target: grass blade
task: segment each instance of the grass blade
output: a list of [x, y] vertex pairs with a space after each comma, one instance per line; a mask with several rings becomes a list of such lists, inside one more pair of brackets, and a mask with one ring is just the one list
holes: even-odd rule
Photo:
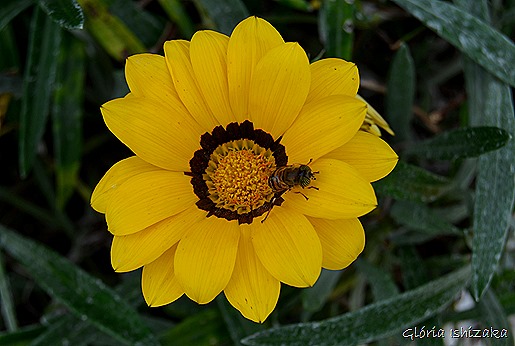
[[272, 329], [252, 335], [243, 340], [244, 345], [304, 345], [353, 345], [371, 342], [395, 334], [428, 318], [444, 309], [466, 285], [471, 271], [466, 267], [415, 289], [368, 306], [360, 310], [323, 321], [293, 325]]
[[20, 118], [19, 153], [20, 176], [26, 177], [33, 164], [36, 155], [37, 147], [43, 135], [49, 111], [51, 95], [54, 85], [56, 71], [58, 50], [61, 38], [61, 29], [36, 6], [30, 27], [29, 50], [23, 84], [23, 93]]
[[452, 44], [474, 61], [505, 82], [515, 87], [515, 70], [512, 65], [515, 60], [515, 46], [510, 39], [483, 21], [469, 14], [447, 2], [432, 0], [392, 0], [417, 18], [443, 38]]
[[77, 316], [83, 321], [88, 321], [100, 329], [124, 344], [133, 345], [158, 345], [157, 341], [144, 324], [135, 310], [131, 307], [118, 295], [99, 280], [94, 278], [64, 258], [52, 251], [27, 239], [0, 225], [0, 246], [25, 267], [37, 283], [51, 296], [65, 305]]

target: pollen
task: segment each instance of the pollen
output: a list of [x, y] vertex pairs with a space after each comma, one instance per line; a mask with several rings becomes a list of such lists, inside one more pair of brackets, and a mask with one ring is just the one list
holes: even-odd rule
[[270, 149], [266, 149], [247, 139], [241, 139], [219, 145], [212, 153], [206, 172], [203, 176], [207, 186], [210, 198], [218, 208], [224, 208], [242, 214], [247, 213], [258, 208], [271, 200], [274, 194], [268, 183], [268, 178], [275, 168], [275, 160]]

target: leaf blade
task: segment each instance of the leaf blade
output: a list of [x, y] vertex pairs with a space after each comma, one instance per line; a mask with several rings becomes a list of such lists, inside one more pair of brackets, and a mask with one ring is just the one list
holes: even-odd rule
[[84, 15], [82, 9], [75, 0], [38, 0], [39, 4], [44, 11], [60, 26], [66, 29], [73, 30], [79, 30], [83, 29], [84, 21]]
[[54, 85], [57, 62], [56, 58], [61, 37], [61, 28], [41, 12], [38, 7], [34, 12], [30, 28], [29, 49], [25, 74], [23, 80], [23, 93], [20, 118], [19, 157], [20, 175], [25, 178], [32, 166], [36, 155], [37, 147], [43, 135], [49, 111], [51, 95]]
[[217, 31], [227, 35], [230, 35], [235, 26], [241, 21], [249, 16], [249, 12], [244, 4], [241, 0], [221, 0], [217, 1], [207, 0], [194, 0], [197, 6], [205, 10], [205, 11], [216, 27]]
[[271, 346], [285, 344], [292, 345], [352, 345], [370, 342], [396, 333], [406, 328], [424, 320], [440, 311], [447, 306], [467, 283], [470, 273], [469, 267], [465, 267], [413, 290], [368, 306], [358, 311], [346, 314], [320, 322], [306, 323], [271, 329], [248, 337], [243, 340], [244, 345], [267, 345]]
[[487, 126], [469, 127], [444, 132], [430, 139], [416, 144], [406, 149], [405, 154], [413, 154], [427, 159], [448, 160], [453, 160], [465, 158], [476, 157], [488, 152], [496, 150], [506, 145], [510, 137], [508, 132], [497, 127]]
[[99, 329], [126, 344], [158, 345], [157, 341], [140, 319], [135, 310], [126, 303], [114, 292], [99, 280], [94, 278], [64, 258], [52, 251], [0, 225], [0, 244], [9, 254], [26, 267], [36, 282], [50, 295], [65, 305], [77, 316], [82, 320], [88, 320]]
[[69, 34], [64, 34], [62, 43], [58, 58], [57, 80], [52, 111], [52, 125], [54, 144], [54, 152], [56, 167], [56, 205], [59, 209], [63, 209], [66, 202], [71, 195], [75, 186], [80, 166], [80, 158], [82, 151], [82, 114], [84, 94], [85, 64], [85, 51], [82, 43]]
[[513, 61], [515, 61], [515, 46], [508, 37], [499, 32], [483, 21], [469, 14], [446, 2], [431, 0], [392, 0], [397, 4], [413, 15], [438, 34], [491, 73], [512, 86], [515, 86], [515, 69], [513, 69]]
[[392, 140], [399, 142], [408, 141], [411, 137], [410, 123], [413, 115], [412, 109], [415, 95], [415, 71], [414, 62], [408, 47], [405, 43], [402, 43], [399, 49], [395, 55], [389, 70], [387, 85], [386, 104], [386, 115], [396, 135]]

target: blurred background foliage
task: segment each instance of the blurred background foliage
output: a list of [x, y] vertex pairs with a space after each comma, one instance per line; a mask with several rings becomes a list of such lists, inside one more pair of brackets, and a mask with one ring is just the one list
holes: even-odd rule
[[[515, 128], [512, 93], [515, 82], [515, 0], [393, 0], [272, 0], [1, 0], [0, 11], [0, 245], [1, 345], [233, 345], [352, 345], [372, 342], [378, 345], [397, 345], [412, 342], [401, 335], [406, 328], [446, 329], [446, 338], [416, 338], [419, 344], [442, 345], [450, 341], [449, 327], [507, 329], [507, 338], [482, 340], [487, 344], [512, 345], [515, 310], [515, 246], [513, 209], [515, 177]], [[111, 165], [131, 154], [106, 128], [99, 111], [100, 104], [128, 93], [123, 70], [126, 56], [142, 52], [161, 53], [164, 40], [189, 39], [196, 30], [209, 28], [229, 34], [238, 22], [251, 14], [269, 20], [288, 41], [298, 41], [313, 60], [323, 57], [339, 57], [356, 62], [361, 73], [361, 94], [388, 120], [396, 135], [384, 135], [402, 158], [392, 174], [375, 185], [381, 205], [364, 219], [368, 244], [357, 262], [342, 272], [324, 271], [314, 288], [301, 290], [283, 286], [277, 309], [263, 326], [247, 321], [221, 297], [204, 307], [183, 299], [163, 308], [147, 308], [141, 295], [138, 272], [120, 275], [112, 271], [109, 258], [110, 237], [103, 218], [89, 207], [91, 190]]]

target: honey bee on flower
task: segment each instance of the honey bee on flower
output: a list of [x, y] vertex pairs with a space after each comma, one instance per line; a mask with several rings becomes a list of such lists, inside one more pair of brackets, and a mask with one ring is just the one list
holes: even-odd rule
[[[142, 268], [142, 292], [149, 306], [159, 306], [171, 303], [184, 294], [200, 304], [208, 303], [223, 291], [229, 302], [247, 318], [262, 323], [275, 308], [282, 283], [296, 287], [311, 287], [319, 277], [321, 268], [342, 269], [354, 261], [364, 248], [364, 230], [358, 218], [374, 209], [377, 202], [371, 183], [387, 175], [396, 165], [397, 155], [380, 137], [360, 130], [367, 114], [367, 104], [356, 97], [359, 84], [358, 70], [355, 64], [339, 59], [323, 59], [310, 64], [306, 54], [298, 43], [286, 42], [271, 24], [260, 18], [250, 17], [238, 24], [230, 37], [208, 30], [197, 32], [190, 41], [174, 40], [164, 43], [164, 55], [140, 54], [129, 57], [126, 64], [126, 77], [130, 92], [127, 96], [107, 102], [101, 109], [106, 126], [136, 154], [115, 164], [98, 183], [91, 198], [92, 207], [105, 215], [109, 232], [114, 235], [111, 250], [112, 267], [119, 273]], [[289, 190], [297, 185], [304, 188], [301, 194]], [[268, 214], [267, 222], [259, 222]]]

